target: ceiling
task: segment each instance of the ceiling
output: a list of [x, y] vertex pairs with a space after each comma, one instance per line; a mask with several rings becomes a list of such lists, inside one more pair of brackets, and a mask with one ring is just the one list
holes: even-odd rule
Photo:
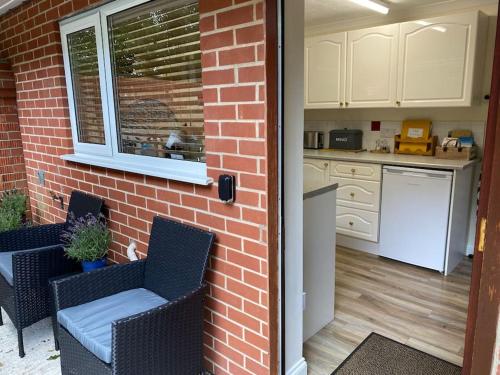
[[[378, 14], [348, 0], [305, 0], [305, 21], [306, 27], [316, 26], [340, 21], [345, 23], [347, 19], [351, 20], [376, 16]], [[396, 13], [400, 14], [409, 12], [418, 8], [446, 6], [458, 5], [458, 3], [470, 3], [483, 2], [469, 0], [465, 2], [462, 0], [386, 0], [385, 2], [390, 8], [390, 14]]]

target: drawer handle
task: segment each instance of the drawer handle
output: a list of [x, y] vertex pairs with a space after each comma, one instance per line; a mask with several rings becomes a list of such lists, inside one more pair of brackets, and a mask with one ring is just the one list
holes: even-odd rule
[[328, 167], [329, 164], [328, 163], [324, 163], [324, 167]]
[[353, 174], [357, 171], [356, 170], [355, 168], [352, 168], [351, 171]]
[[350, 226], [353, 226], [354, 224], [351, 220], [349, 223]]
[[355, 197], [355, 193], [353, 192], [351, 192], [350, 195], [353, 199]]

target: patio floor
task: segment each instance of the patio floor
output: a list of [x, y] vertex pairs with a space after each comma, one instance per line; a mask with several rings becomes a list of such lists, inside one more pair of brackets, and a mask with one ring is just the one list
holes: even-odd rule
[[18, 357], [17, 333], [12, 323], [5, 312], [1, 312], [4, 321], [4, 325], [0, 327], [0, 374], [31, 375], [37, 374], [50, 375], [60, 375], [60, 369], [59, 352], [55, 351], [50, 319], [43, 320], [24, 330], [24, 340], [26, 356], [23, 358]]

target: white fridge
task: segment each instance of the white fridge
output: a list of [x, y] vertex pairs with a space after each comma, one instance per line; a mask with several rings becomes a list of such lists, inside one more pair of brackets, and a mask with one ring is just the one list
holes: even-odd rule
[[452, 172], [435, 170], [386, 166], [383, 171], [382, 200], [380, 234], [380, 255], [389, 258], [411, 264], [444, 272], [452, 183], [453, 176]]

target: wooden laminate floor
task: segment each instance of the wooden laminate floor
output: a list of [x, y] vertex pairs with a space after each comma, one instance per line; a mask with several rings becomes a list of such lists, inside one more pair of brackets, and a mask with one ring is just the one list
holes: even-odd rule
[[338, 247], [336, 258], [336, 274], [335, 319], [304, 344], [304, 356], [308, 362], [309, 374], [316, 375], [329, 375], [371, 332], [375, 332], [458, 365], [462, 362], [469, 289], [472, 261], [466, 257], [453, 273], [445, 277], [440, 273], [382, 258], [361, 252]]

